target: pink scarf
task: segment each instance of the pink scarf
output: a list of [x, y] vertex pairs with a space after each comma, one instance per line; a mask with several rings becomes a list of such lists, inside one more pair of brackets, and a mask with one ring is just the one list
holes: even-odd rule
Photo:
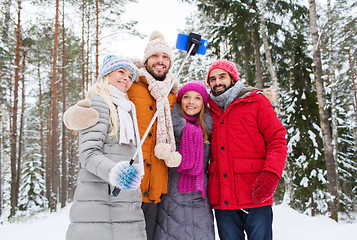
[[182, 156], [182, 163], [178, 166], [177, 171], [181, 173], [179, 179], [178, 188], [181, 193], [192, 192], [200, 191], [203, 198], [205, 197], [204, 173], [203, 170], [203, 139], [202, 130], [200, 125], [196, 118], [191, 116], [185, 115], [186, 121], [185, 127], [183, 129], [182, 136], [180, 144], [179, 152]]

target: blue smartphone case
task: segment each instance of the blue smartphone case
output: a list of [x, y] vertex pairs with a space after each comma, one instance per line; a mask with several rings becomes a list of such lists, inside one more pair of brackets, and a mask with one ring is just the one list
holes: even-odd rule
[[[189, 37], [189, 35], [179, 33], [177, 39], [176, 44], [176, 48], [180, 50], [189, 51], [187, 50], [186, 49], [187, 44]], [[206, 54], [206, 52], [208, 45], [208, 41], [204, 39], [201, 39], [201, 45], [199, 47], [197, 54], [204, 55]]]

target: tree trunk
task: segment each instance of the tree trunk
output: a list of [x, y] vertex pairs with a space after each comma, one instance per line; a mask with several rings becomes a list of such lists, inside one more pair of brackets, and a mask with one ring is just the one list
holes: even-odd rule
[[259, 33], [257, 29], [252, 29], [252, 39], [254, 51], [255, 69], [256, 86], [258, 89], [262, 89], [263, 87], [263, 78], [261, 60], [260, 48], [259, 39]]
[[89, 82], [90, 70], [89, 66], [90, 64], [90, 58], [89, 60], [90, 54], [90, 27], [91, 23], [90, 18], [90, 11], [91, 13], [90, 5], [87, 10], [87, 28], [86, 45], [87, 49], [86, 50], [86, 79], [85, 90], [87, 90], [89, 86]]
[[95, 61], [96, 68], [96, 72], [95, 79], [97, 79], [99, 74], [99, 0], [96, 0], [96, 38], [95, 42], [96, 54], [96, 63]]
[[15, 69], [14, 90], [14, 94], [13, 107], [11, 113], [12, 123], [10, 129], [10, 151], [11, 173], [11, 208], [9, 218], [13, 217], [15, 215], [18, 203], [18, 194], [17, 196], [18, 189], [15, 189], [18, 185], [16, 181], [18, 176], [16, 176], [17, 172], [16, 166], [17, 156], [16, 157], [17, 151], [17, 122], [18, 100], [18, 95], [19, 77], [20, 63], [19, 65], [20, 59], [20, 34], [21, 24], [20, 20], [21, 6], [21, 1], [17, 1], [18, 5], [18, 20], [16, 30], [16, 39], [15, 62]]
[[[332, 28], [333, 26], [331, 8], [331, 2], [332, 1], [328, 0], [328, 11], [329, 33], [329, 56], [328, 79], [330, 80], [331, 96], [331, 104], [332, 126], [332, 146], [333, 156], [335, 164], [336, 180], [337, 189], [340, 189], [338, 169], [338, 124], [337, 117], [338, 119], [337, 112], [337, 103], [336, 101], [337, 97], [336, 86], [337, 84], [333, 70], [336, 69], [334, 62], [333, 55], [333, 35]], [[339, 195], [336, 201], [337, 207], [336, 205], [337, 211], [339, 208]]]
[[25, 68], [26, 52], [23, 52], [23, 57], [21, 77], [22, 88], [21, 90], [22, 94], [21, 99], [21, 110], [20, 119], [19, 136], [18, 140], [19, 144], [18, 148], [17, 165], [17, 177], [16, 181], [18, 185], [16, 188], [17, 189], [17, 193], [15, 194], [19, 195], [20, 184], [21, 178], [21, 164], [22, 160], [23, 140], [24, 121], [25, 101], [25, 76], [24, 78]]
[[52, 193], [51, 186], [52, 186], [51, 181], [51, 132], [50, 134], [51, 119], [49, 118], [47, 123], [48, 127], [47, 125], [46, 142], [46, 161], [45, 165], [46, 183], [46, 197], [48, 200], [48, 207], [50, 208], [52, 203], [52, 199], [51, 197]]
[[51, 201], [50, 208], [52, 212], [56, 210], [58, 195], [58, 180], [59, 176], [58, 171], [58, 113], [57, 107], [58, 103], [57, 80], [57, 67], [58, 45], [59, 19], [59, 0], [56, 0], [56, 5], [55, 28], [54, 39], [53, 58], [53, 62], [51, 84], [51, 98], [52, 116], [51, 133], [52, 131], [51, 139], [51, 143], [52, 147], [51, 152], [51, 182], [52, 186]]
[[[62, 123], [62, 155], [61, 163], [62, 161], [61, 183], [61, 208], [65, 207], [66, 206], [67, 196], [67, 190], [68, 186], [67, 181], [67, 160], [66, 139], [67, 139], [66, 132], [66, 128], [64, 124]], [[66, 56], [65, 35], [65, 27], [64, 20], [65, 18], [64, 13], [65, 9], [64, 7], [65, 3], [63, 0], [63, 9], [62, 30], [62, 47], [63, 51], [62, 62], [62, 111], [64, 115], [64, 113], [66, 109], [66, 85], [65, 87], [66, 79]]]
[[327, 199], [330, 217], [336, 221], [338, 221], [338, 210], [337, 206], [338, 196], [337, 179], [335, 166], [335, 160], [333, 156], [332, 144], [331, 139], [331, 130], [329, 120], [328, 121], [329, 115], [328, 110], [326, 104], [326, 95], [323, 83], [322, 76], [321, 56], [320, 52], [319, 43], [319, 38], [317, 25], [317, 21], [315, 0], [309, 0], [310, 20], [310, 25], [312, 38], [313, 50], [313, 57], [315, 80], [316, 84], [319, 107], [319, 111], [320, 121], [322, 133], [322, 137], [324, 149], [324, 153], [327, 171], [327, 187], [329, 192], [331, 196]]
[[85, 61], [85, 41], [85, 1], [83, 0], [82, 3], [82, 33], [81, 50], [81, 62], [82, 80], [82, 98], [85, 98]]
[[261, 30], [265, 53], [267, 59], [269, 72], [272, 78], [273, 86], [273, 90], [275, 90], [276, 96], [276, 98], [274, 104], [275, 109], [277, 112], [278, 116], [280, 115], [279, 98], [278, 85], [278, 81], [275, 69], [273, 64], [271, 55], [268, 41], [267, 36], [267, 29], [264, 14], [264, 4], [263, 0], [259, 0], [258, 4], [259, 6], [261, 25]]
[[351, 76], [353, 87], [353, 94], [355, 102], [354, 106], [355, 108], [355, 121], [356, 119], [355, 126], [355, 144], [357, 147], [357, 96], [355, 80], [354, 75], [354, 68], [353, 63], [351, 57], [351, 52], [350, 48], [348, 48], [349, 62], [351, 72]]
[[[43, 170], [43, 179], [46, 179], [46, 167], [45, 160], [44, 137], [44, 122], [43, 118], [42, 99], [42, 88], [40, 70], [40, 64], [38, 67], [39, 91], [39, 104], [38, 108], [39, 112], [40, 130], [40, 157], [41, 167]], [[45, 194], [42, 190], [41, 194], [44, 196], [45, 196]]]
[[2, 103], [0, 106], [0, 219], [2, 215], [2, 207], [3, 209], [2, 203], [3, 199], [2, 186], [3, 182], [2, 175], [2, 156], [3, 158], [2, 143], [3, 127], [4, 109], [3, 110], [4, 105]]

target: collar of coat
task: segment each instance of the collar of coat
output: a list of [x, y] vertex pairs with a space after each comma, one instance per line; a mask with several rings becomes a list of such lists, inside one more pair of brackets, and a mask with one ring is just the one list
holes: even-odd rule
[[261, 94], [268, 98], [272, 104], [276, 99], [276, 93], [273, 87], [267, 88], [262, 90], [252, 87], [246, 87], [240, 92], [238, 96], [227, 108], [224, 112], [212, 99], [209, 99], [209, 104], [212, 111], [217, 113], [217, 110], [220, 114], [220, 115], [226, 112], [228, 112], [227, 110], [230, 109], [230, 106], [234, 105], [240, 102], [252, 102], [256, 101], [254, 97], [257, 94]]

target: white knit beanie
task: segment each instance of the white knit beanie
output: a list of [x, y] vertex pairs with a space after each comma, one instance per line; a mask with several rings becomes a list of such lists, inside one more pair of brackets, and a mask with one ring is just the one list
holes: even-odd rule
[[164, 37], [161, 32], [155, 31], [153, 32], [152, 32], [149, 38], [149, 41], [145, 49], [144, 54], [143, 62], [145, 63], [150, 56], [156, 53], [166, 53], [169, 57], [172, 63], [173, 59], [173, 53], [171, 48], [168, 43], [164, 40]]

